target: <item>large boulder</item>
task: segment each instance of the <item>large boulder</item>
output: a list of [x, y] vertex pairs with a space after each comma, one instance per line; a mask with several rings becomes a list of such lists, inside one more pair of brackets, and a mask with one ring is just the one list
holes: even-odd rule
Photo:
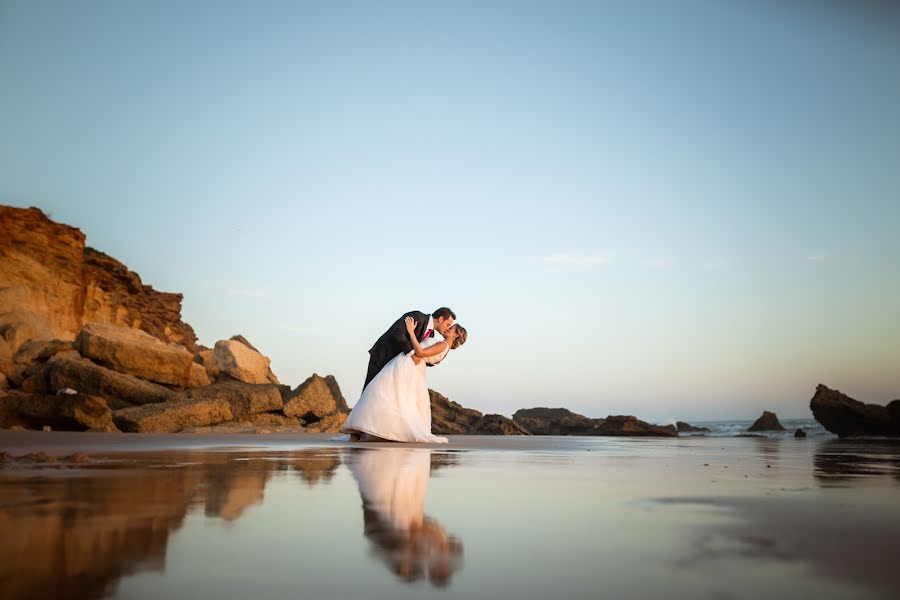
[[816, 420], [829, 431], [843, 437], [879, 436], [900, 437], [900, 400], [894, 400], [886, 406], [863, 403], [847, 396], [839, 391], [830, 389], [824, 385], [819, 384], [810, 402], [810, 408]]
[[239, 419], [245, 416], [254, 414], [282, 410], [283, 404], [280, 387], [274, 384], [250, 384], [234, 381], [232, 382], [222, 382], [200, 388], [187, 390], [181, 395], [182, 398], [191, 399], [223, 399], [229, 404], [233, 418]]
[[76, 340], [76, 347], [81, 355], [89, 358], [101, 365], [121, 373], [132, 375], [153, 382], [175, 386], [184, 386], [190, 381], [193, 361], [193, 355], [183, 346], [172, 343], [166, 343], [139, 329], [99, 323], [90, 323], [82, 329]]
[[338, 412], [338, 403], [325, 379], [314, 374], [285, 397], [283, 411], [285, 415], [296, 417], [309, 421], [315, 421]]
[[165, 387], [130, 375], [122, 374], [93, 363], [86, 359], [73, 359], [59, 354], [47, 361], [45, 369], [49, 390], [53, 392], [70, 388], [84, 394], [97, 395], [105, 398], [111, 408], [122, 408], [134, 405], [163, 402], [174, 399], [177, 394]]
[[213, 350], [204, 348], [196, 353], [194, 360], [203, 367], [207, 374], [208, 380], [212, 382], [216, 381], [220, 372]]
[[470, 429], [468, 433], [474, 435], [531, 435], [531, 433], [520, 424], [510, 418], [497, 414], [487, 414], [480, 418]]
[[220, 340], [216, 342], [213, 352], [219, 372], [226, 374], [232, 378], [247, 383], [261, 384], [268, 383], [279, 383], [270, 370], [270, 359], [259, 352], [240, 336], [234, 336], [241, 339]]
[[785, 431], [785, 429], [780, 423], [775, 413], [768, 411], [764, 411], [762, 415], [752, 424], [747, 432], [764, 431]]
[[429, 389], [432, 420], [432, 434], [457, 435], [467, 434], [482, 419], [482, 413], [476, 410], [466, 408], [455, 402], [450, 400], [434, 390]]
[[25, 423], [36, 430], [48, 425], [51, 429], [102, 431], [119, 431], [113, 424], [110, 410], [104, 399], [97, 396], [82, 394], [38, 394], [16, 393], [1, 397], [2, 411], [6, 418]]
[[185, 398], [172, 402], [160, 403], [122, 409], [113, 411], [113, 421], [122, 431], [136, 432], [174, 433], [186, 428], [201, 427], [233, 420], [233, 415], [230, 404], [226, 398]]

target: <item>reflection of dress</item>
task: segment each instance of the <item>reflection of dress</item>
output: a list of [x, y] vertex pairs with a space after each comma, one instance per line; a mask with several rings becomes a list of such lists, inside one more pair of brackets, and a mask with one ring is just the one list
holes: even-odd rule
[[373, 554], [383, 561], [396, 575], [410, 582], [426, 577], [433, 585], [444, 586], [449, 584], [451, 575], [461, 567], [462, 544], [456, 537], [448, 535], [438, 522], [424, 514], [424, 505], [431, 468], [431, 452], [423, 449], [405, 448], [380, 448], [376, 449], [361, 449], [352, 453], [346, 463], [358, 485], [362, 501], [365, 537], [372, 542]]
[[340, 431], [346, 433], [362, 433], [389, 440], [403, 442], [447, 443], [449, 438], [433, 435], [431, 431], [431, 413], [430, 400], [425, 375], [426, 363], [436, 364], [444, 358], [450, 349], [448, 345], [441, 353], [425, 359], [416, 365], [409, 354], [400, 353], [390, 361], [367, 385]]

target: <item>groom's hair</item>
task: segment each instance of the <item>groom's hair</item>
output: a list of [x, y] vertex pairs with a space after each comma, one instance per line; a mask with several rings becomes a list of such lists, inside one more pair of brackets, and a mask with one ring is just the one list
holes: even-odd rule
[[432, 315], [435, 319], [442, 318], [446, 319], [449, 318], [457, 319], [455, 314], [450, 308], [442, 307], [434, 311]]

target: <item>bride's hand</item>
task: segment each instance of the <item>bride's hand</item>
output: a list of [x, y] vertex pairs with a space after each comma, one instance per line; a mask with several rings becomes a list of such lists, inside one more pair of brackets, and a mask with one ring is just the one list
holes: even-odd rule
[[418, 322], [414, 321], [412, 317], [406, 317], [405, 320], [405, 324], [406, 322], [407, 329], [410, 334], [414, 334], [417, 323]]

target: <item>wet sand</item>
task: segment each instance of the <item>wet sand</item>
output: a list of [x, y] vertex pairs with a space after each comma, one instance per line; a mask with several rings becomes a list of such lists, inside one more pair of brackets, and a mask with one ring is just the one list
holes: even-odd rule
[[[894, 563], [900, 554], [900, 443], [896, 440], [721, 438], [624, 438], [452, 436], [448, 445], [333, 442], [330, 434], [110, 434], [0, 431], [0, 451], [16, 457], [0, 469], [0, 526], [6, 534], [0, 550], [0, 597], [33, 598], [285, 597], [452, 597], [543, 598], [561, 595], [574, 598], [667, 596], [678, 598], [892, 598], [900, 582]], [[21, 458], [32, 451], [59, 457], [85, 451], [88, 463], [35, 463]]]

